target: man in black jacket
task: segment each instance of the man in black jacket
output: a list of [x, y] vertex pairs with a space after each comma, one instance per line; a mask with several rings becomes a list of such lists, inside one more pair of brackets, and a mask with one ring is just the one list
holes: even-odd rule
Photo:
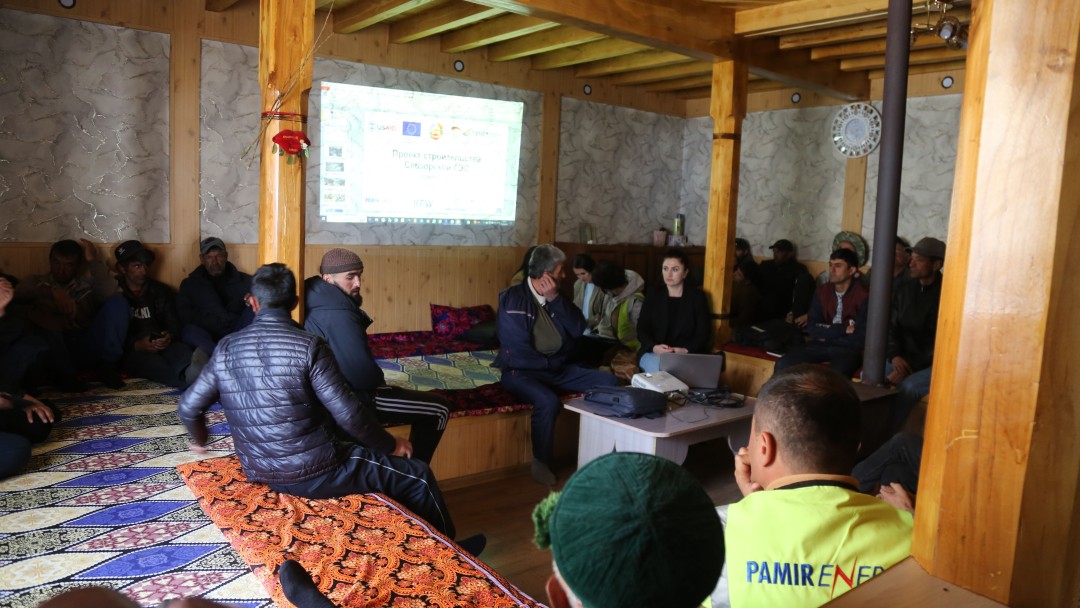
[[176, 309], [175, 294], [171, 288], [149, 277], [148, 270], [156, 256], [138, 240], [129, 240], [118, 245], [114, 251], [120, 293], [106, 299], [93, 322], [83, 337], [83, 348], [95, 361], [113, 365], [118, 364], [130, 374], [177, 388], [186, 388], [198, 373], [199, 365], [192, 365], [193, 348], [178, 340], [181, 324]]
[[[297, 303], [295, 275], [285, 265], [276, 263], [261, 266], [253, 277], [250, 302], [257, 316], [251, 325], [222, 339], [201, 375], [181, 398], [178, 413], [190, 435], [195, 451], [205, 451], [208, 434], [205, 417], [208, 408], [220, 400], [232, 433], [236, 452], [249, 481], [266, 484], [275, 491], [308, 498], [329, 498], [358, 493], [381, 492], [398, 501], [451, 538], [455, 530], [434, 475], [426, 464], [410, 457], [413, 448], [408, 440], [390, 435], [380, 424], [374, 410], [357, 398], [345, 380], [329, 347], [322, 339], [302, 330], [288, 314]], [[334, 441], [339, 429], [357, 442], [349, 444]]]
[[369, 348], [366, 331], [373, 321], [362, 308], [361, 283], [363, 264], [358, 255], [347, 249], [335, 248], [326, 252], [320, 264], [320, 275], [305, 280], [305, 329], [327, 341], [346, 380], [361, 399], [374, 405], [382, 422], [410, 423], [410, 440], [414, 447], [414, 458], [429, 463], [448, 423], [450, 402], [437, 394], [388, 386], [382, 370], [375, 361]]
[[182, 322], [181, 339], [188, 344], [201, 350], [207, 358], [222, 337], [244, 327], [251, 322], [253, 315], [244, 301], [250, 290], [251, 276], [238, 270], [228, 259], [228, 252], [223, 241], [216, 237], [208, 237], [200, 242], [200, 264], [179, 284], [178, 311]]
[[910, 279], [894, 293], [886, 352], [886, 375], [889, 382], [897, 386], [898, 394], [893, 422], [894, 428], [901, 427], [916, 403], [929, 393], [942, 281], [941, 269], [943, 265], [946, 245], [938, 239], [928, 237], [921, 239], [911, 250]]

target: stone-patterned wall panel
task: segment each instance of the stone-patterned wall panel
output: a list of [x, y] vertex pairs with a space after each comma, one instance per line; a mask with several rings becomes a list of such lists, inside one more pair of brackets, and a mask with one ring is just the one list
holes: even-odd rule
[[592, 224], [596, 241], [600, 243], [650, 243], [652, 231], [662, 226], [671, 229], [674, 217], [682, 208], [683, 134], [685, 119], [568, 98], [564, 98], [562, 104], [557, 218], [557, 236], [558, 240], [579, 241], [581, 223]]
[[150, 242], [169, 241], [169, 194], [169, 35], [0, 9], [0, 240], [15, 242], [49, 242], [64, 238], [88, 238], [102, 243], [137, 238]]

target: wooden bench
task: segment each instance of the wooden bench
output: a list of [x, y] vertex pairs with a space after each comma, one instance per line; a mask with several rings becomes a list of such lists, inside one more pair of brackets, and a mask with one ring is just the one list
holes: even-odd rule
[[764, 349], [739, 345], [729, 342], [722, 347], [725, 355], [725, 369], [721, 377], [723, 383], [730, 391], [750, 396], [756, 396], [760, 390], [761, 386], [772, 376], [775, 362], [778, 358], [767, 353]]

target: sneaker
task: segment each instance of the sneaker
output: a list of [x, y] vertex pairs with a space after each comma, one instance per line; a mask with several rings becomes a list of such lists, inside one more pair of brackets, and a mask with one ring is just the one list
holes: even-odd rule
[[185, 368], [184, 375], [185, 384], [189, 385], [195, 382], [204, 367], [209, 360], [210, 356], [200, 348], [196, 348], [192, 353], [189, 365]]
[[555, 475], [547, 464], [535, 458], [532, 463], [531, 471], [534, 481], [542, 485], [553, 486], [558, 482]]

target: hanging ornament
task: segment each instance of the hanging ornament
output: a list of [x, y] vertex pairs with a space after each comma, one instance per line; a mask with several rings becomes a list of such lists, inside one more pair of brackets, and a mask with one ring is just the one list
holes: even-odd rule
[[310, 140], [303, 132], [291, 130], [282, 130], [272, 137], [273, 144], [272, 153], [278, 155], [287, 156], [287, 164], [292, 164], [294, 157], [309, 157]]

